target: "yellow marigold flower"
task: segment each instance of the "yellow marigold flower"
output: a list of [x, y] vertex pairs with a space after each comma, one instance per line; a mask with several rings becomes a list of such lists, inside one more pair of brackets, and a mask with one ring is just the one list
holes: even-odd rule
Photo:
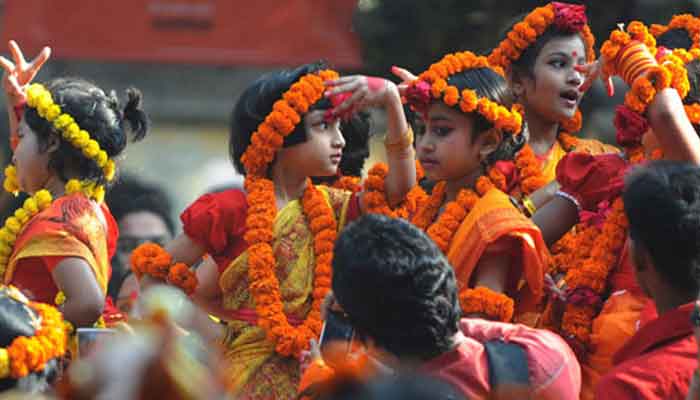
[[68, 114], [64, 113], [57, 117], [53, 122], [55, 128], [59, 130], [62, 130], [67, 127], [72, 123], [74, 122], [73, 118]]
[[30, 217], [30, 216], [27, 212], [27, 211], [22, 208], [20, 208], [15, 211], [14, 216], [23, 224], [27, 222]]
[[87, 145], [87, 144], [90, 139], [89, 133], [88, 132], [84, 130], [80, 130], [75, 139], [72, 143], [77, 147], [82, 149], [83, 147]]
[[78, 192], [82, 190], [82, 184], [76, 179], [70, 179], [67, 183], [65, 187], [66, 193], [68, 194], [72, 194]]
[[11, 371], [10, 368], [10, 362], [9, 355], [6, 349], [4, 348], [0, 348], [0, 378], [5, 378], [9, 377]]
[[79, 126], [74, 122], [72, 122], [65, 128], [64, 133], [64, 137], [67, 139], [71, 140], [79, 134], [80, 130]]
[[64, 293], [65, 292], [60, 291], [56, 294], [54, 302], [57, 306], [59, 306], [66, 302], [66, 297]]
[[99, 143], [93, 139], [92, 139], [87, 142], [87, 143], [83, 149], [83, 154], [87, 157], [92, 159], [96, 157], [100, 149]]
[[4, 243], [0, 243], [0, 256], [10, 256], [12, 252], [12, 248], [6, 243], [2, 242]]
[[5, 225], [11, 233], [12, 233], [16, 236], [22, 228], [22, 224], [13, 216], [10, 217], [9, 216], [5, 222]]
[[34, 197], [36, 198], [37, 204], [39, 209], [43, 209], [49, 205], [52, 201], [53, 200], [51, 195], [49, 191], [44, 189], [36, 193]]
[[46, 110], [46, 114], [45, 117], [49, 122], [53, 122], [57, 117], [61, 115], [61, 108], [57, 104], [53, 104]]
[[29, 214], [36, 214], [38, 211], [38, 206], [36, 200], [33, 198], [29, 198], [25, 200], [23, 207]]
[[104, 171], [105, 178], [109, 181], [113, 180], [114, 177], [116, 172], [116, 166], [113, 160], [108, 160], [105, 166]]
[[108, 156], [106, 152], [104, 150], [100, 150], [97, 155], [96, 159], [95, 159], [97, 163], [100, 168], [104, 168], [108, 160]]
[[103, 185], [98, 185], [100, 186], [96, 186], [93, 192], [93, 196], [92, 196], [96, 202], [101, 203], [104, 201], [105, 193], [105, 189]]

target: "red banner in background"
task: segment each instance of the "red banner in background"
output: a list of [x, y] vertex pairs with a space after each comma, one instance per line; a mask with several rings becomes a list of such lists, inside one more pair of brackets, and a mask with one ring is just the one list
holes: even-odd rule
[[107, 1], [83, 0], [62, 1], [52, 0], [4, 0], [3, 40], [14, 39], [30, 54], [35, 54], [43, 45], [51, 45], [54, 58], [123, 61], [183, 63], [221, 65], [239, 65], [282, 66], [298, 64], [325, 59], [338, 68], [359, 68], [362, 64], [358, 39], [352, 31], [352, 16], [357, 0], [129, 0]]

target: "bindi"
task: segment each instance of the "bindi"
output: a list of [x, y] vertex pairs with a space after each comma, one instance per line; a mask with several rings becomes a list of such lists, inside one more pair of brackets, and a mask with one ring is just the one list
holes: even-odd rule
[[579, 56], [578, 55], [577, 51], [572, 51], [571, 56], [575, 58], [575, 57]]

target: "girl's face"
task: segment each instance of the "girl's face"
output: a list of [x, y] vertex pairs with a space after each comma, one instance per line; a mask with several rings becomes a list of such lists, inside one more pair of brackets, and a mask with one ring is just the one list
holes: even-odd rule
[[342, 151], [345, 145], [344, 139], [341, 133], [339, 120], [328, 122], [324, 120], [325, 110], [314, 110], [304, 116], [303, 121], [306, 131], [306, 141], [296, 145], [280, 149], [276, 158], [305, 176], [331, 176], [336, 174], [342, 157]]
[[26, 123], [23, 119], [18, 126], [18, 137], [19, 141], [13, 155], [13, 161], [16, 167], [18, 182], [21, 190], [29, 193], [33, 193], [43, 188], [50, 175], [48, 164], [49, 166], [50, 151], [41, 148], [37, 135]]
[[440, 102], [435, 102], [429, 108], [426, 118], [426, 128], [424, 133], [418, 137], [417, 146], [417, 156], [423, 166], [427, 178], [431, 180], [457, 180], [471, 174], [480, 167], [481, 153], [484, 146], [485, 139], [488, 135], [481, 135], [474, 140], [473, 135], [474, 118], [470, 115], [455, 110]]
[[586, 64], [586, 55], [583, 41], [578, 34], [565, 37], [559, 37], [552, 39], [542, 48], [537, 57], [531, 75], [522, 77], [510, 84], [519, 100], [526, 108], [529, 113], [535, 113], [547, 121], [556, 122], [568, 119], [574, 116], [583, 94], [578, 90], [584, 81], [584, 75], [575, 70], [575, 66]]

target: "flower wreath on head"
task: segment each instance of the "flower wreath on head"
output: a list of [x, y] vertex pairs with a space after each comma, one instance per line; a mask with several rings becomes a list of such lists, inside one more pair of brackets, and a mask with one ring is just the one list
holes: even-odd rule
[[[379, 164], [371, 169], [365, 182], [365, 204], [368, 212], [377, 213], [408, 219], [415, 225], [424, 230], [446, 255], [457, 230], [479, 199], [492, 189], [505, 190], [506, 179], [495, 167], [477, 179], [475, 190], [463, 187], [455, 200], [443, 205], [446, 194], [446, 182], [438, 182], [429, 196], [418, 184], [409, 194], [406, 199], [399, 207], [392, 209], [388, 205], [384, 191], [384, 180], [388, 171], [386, 165]], [[432, 101], [441, 101], [452, 108], [458, 106], [463, 113], [478, 113], [491, 123], [496, 130], [513, 135], [520, 135], [522, 127], [522, 116], [517, 106], [510, 109], [477, 94], [474, 90], [465, 89], [460, 92], [458, 88], [448, 84], [448, 77], [471, 69], [488, 68], [503, 77], [503, 71], [498, 67], [492, 67], [485, 57], [466, 51], [447, 55], [438, 62], [433, 64], [414, 81], [409, 84], [406, 93], [406, 100], [414, 110], [424, 113]], [[460, 303], [465, 314], [480, 315], [502, 321], [511, 321], [515, 302], [505, 294], [495, 292], [485, 287], [472, 288], [465, 288], [460, 293]], [[443, 212], [438, 216], [439, 211], [444, 208]]]
[[[490, 64], [499, 66], [505, 70], [509, 69], [512, 63], [520, 58], [523, 52], [534, 43], [551, 26], [566, 32], [576, 33], [580, 35], [584, 44], [587, 62], [595, 62], [595, 53], [594, 49], [595, 39], [589, 27], [585, 13], [585, 6], [558, 2], [552, 2], [544, 6], [536, 8], [521, 21], [515, 24], [504, 40], [487, 56]], [[528, 195], [547, 184], [547, 180], [542, 174], [541, 162], [532, 149], [527, 143], [516, 156], [515, 165], [518, 171], [519, 190], [522, 195]], [[578, 108], [573, 117], [560, 122], [561, 131], [558, 136], [559, 143], [566, 152], [573, 151], [578, 143], [577, 138], [573, 134], [581, 130], [582, 122], [582, 115]]]
[[[98, 142], [90, 137], [88, 132], [80, 128], [71, 115], [63, 111], [60, 105], [55, 103], [51, 94], [42, 84], [34, 83], [27, 88], [26, 95], [26, 106], [36, 110], [39, 116], [49, 122], [62, 138], [81, 151], [84, 156], [94, 161], [103, 172], [105, 180], [109, 182], [114, 179], [116, 167], [114, 162], [100, 146]], [[52, 204], [53, 198], [49, 190], [43, 189], [38, 191], [25, 201], [23, 207], [17, 209], [13, 215], [6, 219], [4, 226], [0, 230], [0, 277], [4, 276], [17, 237], [31, 218]], [[105, 194], [105, 186], [91, 180], [70, 179], [65, 186], [66, 195], [81, 192], [98, 202], [102, 202]], [[3, 185], [5, 190], [16, 195], [20, 189], [15, 165], [9, 165], [4, 169], [5, 179]]]
[[16, 337], [9, 346], [0, 349], [0, 379], [20, 379], [32, 373], [42, 371], [50, 360], [64, 356], [66, 352], [67, 334], [62, 315], [56, 308], [47, 304], [29, 301], [15, 288], [10, 286], [0, 289], [13, 299], [25, 305], [37, 314], [39, 325], [36, 329], [34, 336], [29, 337], [23, 336]]
[[673, 16], [668, 25], [652, 24], [649, 30], [652, 35], [657, 38], [670, 30], [679, 29], [685, 30], [692, 42], [691, 49], [695, 49], [700, 48], [700, 19], [690, 14], [681, 14]]
[[248, 211], [244, 238], [248, 245], [248, 270], [249, 290], [254, 300], [259, 325], [275, 344], [278, 354], [299, 356], [303, 350], [307, 350], [311, 339], [318, 338], [322, 328], [321, 305], [331, 286], [333, 249], [337, 231], [337, 223], [334, 212], [320, 191], [308, 180], [301, 201], [302, 208], [314, 238], [314, 248], [315, 262], [311, 309], [300, 326], [292, 326], [284, 312], [280, 283], [276, 275], [276, 261], [272, 246], [274, 238], [274, 224], [277, 213], [274, 184], [267, 176], [267, 170], [284, 141], [285, 137], [292, 133], [312, 105], [322, 99], [326, 89], [325, 82], [339, 78], [338, 72], [330, 70], [322, 70], [302, 76], [273, 105], [272, 111], [258, 127], [251, 137], [251, 142], [241, 159], [246, 171], [245, 186], [247, 194]]

